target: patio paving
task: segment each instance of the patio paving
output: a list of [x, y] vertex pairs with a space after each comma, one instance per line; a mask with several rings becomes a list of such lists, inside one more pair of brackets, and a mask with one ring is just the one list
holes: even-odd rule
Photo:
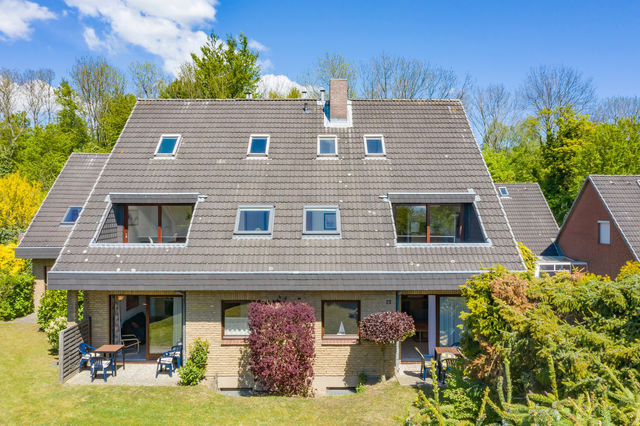
[[91, 380], [89, 368], [85, 368], [66, 382], [68, 385], [114, 385], [137, 386], [176, 386], [179, 381], [179, 377], [176, 371], [173, 372], [173, 377], [170, 377], [168, 371], [162, 371], [155, 378], [156, 367], [156, 363], [126, 363], [125, 370], [119, 363], [116, 376], [111, 376], [110, 371], [107, 376], [106, 384], [101, 373], [97, 374], [93, 382]]

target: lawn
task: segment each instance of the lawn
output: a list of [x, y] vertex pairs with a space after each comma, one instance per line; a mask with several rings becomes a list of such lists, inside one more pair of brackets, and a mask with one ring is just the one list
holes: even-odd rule
[[254, 424], [388, 424], [396, 422], [394, 416], [403, 416], [417, 394], [415, 389], [401, 386], [394, 382], [368, 388], [363, 394], [305, 399], [277, 397], [236, 397], [220, 395], [209, 391], [204, 387], [186, 388], [108, 386], [102, 387], [61, 385], [57, 383], [58, 376], [55, 357], [48, 354], [46, 336], [37, 330], [37, 325], [27, 324], [0, 323], [0, 340], [4, 345], [0, 355], [0, 424], [65, 423], [110, 423], [121, 422], [142, 424], [177, 423]]

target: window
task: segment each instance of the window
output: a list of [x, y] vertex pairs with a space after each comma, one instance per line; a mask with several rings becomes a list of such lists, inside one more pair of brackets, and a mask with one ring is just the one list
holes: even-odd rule
[[383, 136], [364, 136], [365, 144], [365, 150], [366, 156], [381, 157], [386, 155]]
[[162, 135], [156, 149], [155, 156], [158, 157], [171, 157], [175, 156], [179, 143], [180, 139], [180, 135]]
[[398, 243], [445, 243], [480, 242], [484, 241], [478, 220], [472, 205], [462, 204], [394, 204], [394, 216]]
[[222, 308], [223, 337], [228, 337], [232, 338], [236, 337], [245, 337], [249, 335], [249, 328], [248, 309], [251, 302], [247, 301], [222, 301]]
[[439, 296], [438, 300], [439, 310], [438, 316], [439, 324], [439, 336], [438, 338], [439, 346], [458, 346], [460, 342], [460, 337], [463, 329], [460, 327], [463, 323], [460, 317], [460, 313], [467, 310], [464, 298], [455, 296]]
[[323, 337], [357, 337], [358, 333], [358, 326], [360, 319], [360, 301], [322, 301], [322, 311]]
[[509, 195], [508, 191], [506, 187], [499, 187], [499, 192], [501, 196], [505, 197], [509, 196]]
[[608, 245], [610, 244], [610, 222], [608, 221], [598, 221], [599, 229], [599, 244]]
[[69, 207], [66, 212], [63, 218], [61, 223], [64, 224], [72, 224], [76, 222], [82, 210], [82, 207]]
[[156, 243], [170, 244], [177, 243], [186, 243], [188, 233], [193, 211], [193, 205], [187, 204], [166, 205], [152, 204], [146, 204], [142, 205], [124, 205], [123, 243], [157, 244]]
[[331, 235], [340, 235], [340, 220], [339, 209], [336, 207], [304, 207], [304, 220], [303, 233], [306, 234]]
[[268, 153], [269, 143], [270, 137], [267, 135], [251, 135], [249, 146], [247, 154], [248, 157], [267, 157]]
[[273, 206], [239, 206], [236, 219], [235, 234], [254, 235], [272, 235], [274, 210]]
[[336, 136], [318, 136], [318, 140], [317, 155], [320, 157], [336, 157], [338, 153], [337, 152], [337, 140]]

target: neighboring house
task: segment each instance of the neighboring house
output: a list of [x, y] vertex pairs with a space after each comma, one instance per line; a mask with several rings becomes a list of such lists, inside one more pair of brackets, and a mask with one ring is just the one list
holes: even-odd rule
[[27, 231], [21, 239], [15, 250], [15, 258], [32, 259], [32, 268], [35, 279], [34, 292], [34, 304], [37, 310], [40, 304], [41, 297], [47, 287], [48, 275], [66, 240], [108, 157], [108, 154], [85, 153], [72, 153], [33, 219]]
[[127, 353], [127, 359], [153, 359], [174, 344], [205, 337], [211, 344], [207, 376], [220, 388], [240, 388], [253, 386], [246, 364], [247, 307], [254, 300], [304, 301], [316, 309], [315, 387], [322, 393], [326, 388], [354, 386], [361, 371], [373, 377], [379, 373], [380, 349], [358, 339], [358, 321], [373, 312], [403, 310], [415, 318], [418, 336], [403, 343], [394, 362], [416, 362], [415, 346], [430, 354], [435, 346], [450, 346], [459, 343], [459, 313], [465, 306], [459, 290], [468, 278], [497, 263], [517, 272], [525, 268], [495, 189], [459, 100], [347, 100], [347, 80], [332, 80], [329, 100], [295, 99], [271, 100], [138, 100], [49, 276], [49, 288], [66, 289], [72, 303], [78, 290], [84, 290], [84, 314], [91, 317], [91, 344], [96, 345], [121, 341], [123, 334], [136, 334], [141, 348]]
[[516, 239], [532, 251], [538, 258], [536, 265], [536, 276], [546, 273], [552, 275], [561, 270], [586, 269], [584, 262], [580, 262], [565, 256], [555, 242], [558, 234], [559, 228], [538, 183], [494, 183], [499, 195], [509, 223]]
[[587, 262], [589, 271], [601, 275], [607, 275], [615, 279], [621, 266], [629, 260], [639, 261], [640, 245], [640, 175], [590, 175], [586, 179], [567, 216], [560, 230], [557, 241], [563, 252], [567, 256]]

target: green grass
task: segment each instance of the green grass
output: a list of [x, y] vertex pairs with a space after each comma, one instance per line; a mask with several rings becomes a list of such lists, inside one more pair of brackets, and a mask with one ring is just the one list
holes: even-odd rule
[[140, 424], [176, 423], [241, 424], [386, 424], [397, 422], [393, 416], [403, 416], [417, 395], [415, 389], [392, 382], [367, 388], [366, 393], [346, 396], [309, 398], [259, 397], [244, 398], [220, 395], [209, 391], [203, 386], [189, 388], [181, 387], [74, 386], [57, 384], [57, 367], [50, 365], [56, 361], [56, 357], [49, 355], [45, 335], [37, 330], [37, 325], [0, 323], [0, 341], [4, 346], [0, 354], [0, 424], [67, 423], [111, 423], [120, 422]]

